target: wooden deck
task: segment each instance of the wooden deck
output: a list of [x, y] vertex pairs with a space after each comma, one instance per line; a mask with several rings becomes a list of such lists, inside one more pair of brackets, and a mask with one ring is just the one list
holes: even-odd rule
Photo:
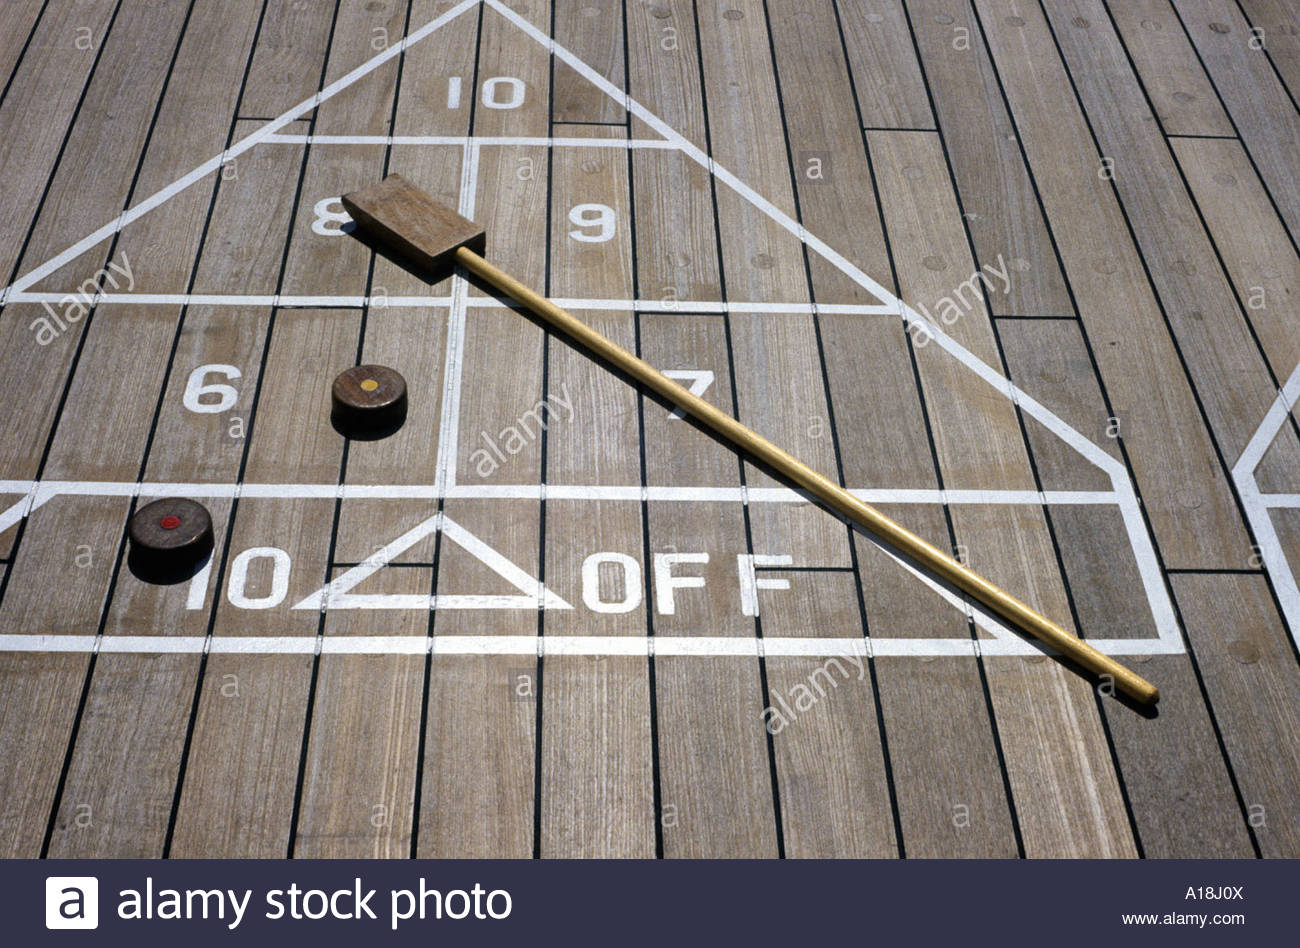
[[[1300, 172], [1300, 16], [1286, 0], [157, 0], [8, 0], [0, 5], [0, 271], [0, 856], [1300, 857]], [[458, 274], [431, 287], [352, 237], [337, 196], [397, 171], [488, 227], [487, 257], [1160, 686], [1159, 710], [1145, 713], [1059, 663]], [[188, 582], [144, 583], [126, 565], [126, 521], [139, 504], [171, 494], [200, 500], [214, 516], [216, 552]], [[409, 420], [389, 439], [348, 442], [329, 425], [330, 381], [358, 361], [395, 366], [409, 382]]]

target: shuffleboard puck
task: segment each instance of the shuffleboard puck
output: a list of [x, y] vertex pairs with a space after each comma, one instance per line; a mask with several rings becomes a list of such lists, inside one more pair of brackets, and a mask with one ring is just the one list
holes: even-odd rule
[[407, 415], [407, 389], [405, 379], [395, 370], [381, 365], [358, 365], [344, 371], [337, 376], [332, 384], [332, 421], [336, 429], [346, 437], [363, 440], [385, 437], [400, 428]]
[[156, 583], [176, 582], [188, 578], [213, 550], [213, 530], [211, 516], [203, 505], [185, 498], [162, 498], [139, 508], [129, 522], [130, 553], [128, 565], [134, 574], [146, 581]]

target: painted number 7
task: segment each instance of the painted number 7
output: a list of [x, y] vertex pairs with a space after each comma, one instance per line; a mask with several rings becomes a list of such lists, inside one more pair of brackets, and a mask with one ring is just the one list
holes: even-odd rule
[[[689, 381], [688, 390], [696, 396], [701, 396], [713, 383], [715, 379], [715, 372], [708, 370], [664, 370], [663, 375], [678, 381]], [[681, 408], [676, 408], [669, 415], [670, 419], [683, 419], [685, 415]]]

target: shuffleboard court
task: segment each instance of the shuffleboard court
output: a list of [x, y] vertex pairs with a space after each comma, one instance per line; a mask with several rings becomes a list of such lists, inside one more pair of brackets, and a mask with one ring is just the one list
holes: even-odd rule
[[[0, 854], [12, 857], [891, 857], [1300, 857], [1300, 363], [1295, 16], [1266, 0], [429, 0], [15, 1], [0, 8], [0, 178], [9, 211], [0, 226]], [[432, 280], [362, 238], [340, 198], [396, 173], [487, 230], [484, 258], [1161, 689], [1154, 708], [1125, 699], [915, 561], [837, 515], [459, 267]], [[164, 548], [200, 504], [211, 521], [211, 553], [177, 576], [140, 568], [142, 536]], [[339, 414], [403, 386], [406, 407], [372, 432]], [[166, 519], [129, 530], [137, 511], [165, 497]]]

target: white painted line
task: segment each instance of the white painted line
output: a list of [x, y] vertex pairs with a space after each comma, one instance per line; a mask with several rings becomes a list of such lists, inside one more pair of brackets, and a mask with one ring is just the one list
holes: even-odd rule
[[[449, 315], [444, 356], [443, 386], [435, 467], [435, 483], [443, 493], [456, 482], [459, 444], [459, 428], [467, 313], [466, 309], [469, 287], [468, 279], [459, 266], [452, 275], [452, 299]], [[477, 143], [467, 142], [463, 148], [458, 210], [462, 217], [473, 219], [476, 207], [479, 149]]]
[[[608, 485], [469, 484], [448, 486], [414, 485], [258, 483], [224, 484], [184, 482], [38, 481], [0, 481], [0, 493], [30, 495], [34, 508], [57, 496], [95, 496], [146, 497], [185, 496], [202, 498], [285, 499], [358, 499], [425, 500], [441, 498], [489, 499], [605, 500], [674, 502], [815, 503], [802, 493], [788, 488]], [[855, 496], [869, 503], [979, 505], [1123, 505], [1123, 496], [1113, 491], [1082, 491], [964, 490], [874, 488], [849, 490]], [[0, 524], [11, 525], [28, 512], [21, 510], [24, 499], [0, 514]]]
[[[100, 296], [98, 305], [190, 305], [299, 308], [395, 308], [444, 307], [452, 305], [453, 296], [366, 296], [242, 295], [127, 293], [107, 293]], [[892, 305], [816, 304], [805, 302], [723, 302], [708, 300], [673, 300], [597, 298], [553, 298], [553, 302], [565, 309], [695, 315], [732, 313], [870, 315], [899, 316], [901, 311]], [[12, 303], [59, 303], [69, 294], [27, 291], [13, 293]], [[469, 308], [507, 308], [510, 304], [496, 297], [468, 294], [463, 304]]]
[[[1294, 641], [1300, 647], [1300, 586], [1276, 531], [1269, 507], [1292, 507], [1291, 494], [1264, 495], [1259, 491], [1254, 472], [1279, 432], [1286, 423], [1293, 408], [1300, 399], [1300, 365], [1298, 363], [1231, 471], [1233, 478], [1260, 551], [1260, 557], [1272, 583], [1280, 605], [1283, 618]], [[1273, 505], [1270, 500], [1282, 501]]]
[[1259, 546], [1262, 560], [1277, 594], [1283, 616], [1296, 643], [1300, 646], [1300, 587], [1276, 532], [1268, 507], [1259, 491], [1254, 472], [1269, 447], [1287, 420], [1290, 412], [1300, 399], [1300, 363], [1293, 371], [1232, 470], [1232, 474]]
[[1291, 508], [1300, 507], [1300, 493], [1282, 493], [1278, 494], [1260, 494], [1260, 502], [1265, 506], [1273, 508]]
[[1271, 404], [1268, 411], [1233, 467], [1234, 476], [1239, 472], [1252, 473], [1258, 466], [1267, 450], [1286, 421], [1291, 410], [1300, 398], [1300, 364], [1298, 364]]
[[443, 136], [324, 135], [284, 134], [280, 133], [266, 137], [265, 142], [271, 144], [327, 145], [331, 144], [354, 145], [426, 145], [459, 146], [469, 142], [479, 146], [521, 146], [588, 147], [642, 150], [648, 149], [677, 150], [675, 143], [661, 139], [606, 139], [590, 137], [500, 136], [447, 135]]
[[[450, 655], [638, 657], [803, 657], [818, 658], [866, 656], [972, 657], [976, 655], [1004, 657], [1043, 655], [1043, 651], [1024, 639], [1007, 641], [934, 638], [924, 639], [829, 637], [786, 637], [774, 638], [695, 636], [523, 636], [516, 635], [380, 636], [188, 636], [46, 635], [0, 634], [0, 652], [44, 652], [121, 654], [187, 654], [350, 655]], [[1170, 654], [1157, 640], [1091, 640], [1091, 644], [1109, 655]]]

